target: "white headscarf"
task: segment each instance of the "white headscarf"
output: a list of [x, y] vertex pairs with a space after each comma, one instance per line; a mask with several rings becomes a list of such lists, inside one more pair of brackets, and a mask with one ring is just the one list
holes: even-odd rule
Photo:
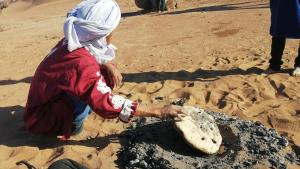
[[68, 50], [71, 52], [79, 48], [85, 47], [95, 58], [99, 64], [104, 64], [111, 60], [115, 58], [115, 52], [116, 48], [111, 44], [108, 45], [106, 41], [106, 36], [110, 34], [118, 25], [120, 21], [121, 17], [121, 12], [119, 7], [117, 3], [113, 0], [85, 0], [78, 5], [69, 13], [67, 18], [64, 24], [64, 32], [65, 38], [68, 42]]

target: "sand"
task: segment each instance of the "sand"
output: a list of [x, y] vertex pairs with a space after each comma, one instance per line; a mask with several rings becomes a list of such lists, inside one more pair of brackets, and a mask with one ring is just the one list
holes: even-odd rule
[[[147, 103], [162, 105], [168, 104], [182, 98], [186, 100], [185, 105], [197, 105], [207, 110], [224, 113], [230, 116], [236, 116], [242, 119], [259, 121], [268, 127], [273, 127], [281, 134], [287, 137], [299, 156], [300, 150], [300, 117], [300, 77], [296, 78], [289, 75], [293, 66], [293, 62], [297, 52], [299, 41], [295, 40], [288, 41], [284, 56], [283, 70], [279, 73], [268, 75], [262, 75], [262, 70], [266, 69], [270, 51], [269, 20], [270, 15], [267, 0], [248, 1], [244, 0], [191, 0], [179, 1], [179, 9], [162, 14], [152, 13], [145, 14], [134, 6], [134, 0], [119, 0], [124, 16], [114, 35], [114, 43], [119, 48], [118, 55], [115, 61], [124, 74], [124, 85], [116, 91], [132, 99]], [[12, 4], [3, 10], [0, 16], [0, 125], [0, 168], [20, 168], [14, 164], [21, 160], [26, 160], [33, 165], [39, 168], [45, 168], [55, 161], [62, 158], [71, 158], [89, 166], [93, 168], [116, 168], [116, 153], [121, 147], [116, 134], [121, 133], [128, 126], [120, 122], [112, 121], [104, 121], [94, 114], [89, 117], [86, 123], [84, 132], [64, 144], [54, 139], [32, 136], [24, 130], [22, 116], [31, 79], [37, 66], [54, 45], [63, 37], [62, 26], [66, 13], [79, 1], [59, 0], [50, 1], [20, 1]], [[97, 137], [91, 140], [88, 136]]]

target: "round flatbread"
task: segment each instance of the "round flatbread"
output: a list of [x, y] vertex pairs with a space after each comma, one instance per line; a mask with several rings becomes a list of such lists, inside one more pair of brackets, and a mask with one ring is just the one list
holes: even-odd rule
[[175, 127], [184, 138], [187, 142], [190, 145], [196, 149], [208, 154], [213, 154], [217, 152], [218, 152], [222, 142], [222, 137], [220, 133], [219, 129], [213, 117], [207, 113], [202, 109], [194, 107], [188, 106], [183, 106], [184, 109], [188, 115], [184, 117], [182, 121], [179, 121], [175, 122]]

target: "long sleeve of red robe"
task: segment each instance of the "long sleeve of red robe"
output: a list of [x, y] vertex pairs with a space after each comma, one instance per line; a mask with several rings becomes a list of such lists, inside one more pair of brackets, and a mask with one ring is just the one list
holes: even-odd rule
[[36, 71], [31, 83], [24, 115], [24, 120], [27, 128], [31, 133], [46, 135], [56, 135], [60, 134], [69, 137], [72, 132], [73, 113], [74, 109], [71, 101], [67, 95], [72, 95], [87, 103], [95, 113], [105, 118], [112, 118], [119, 117], [123, 121], [127, 122], [137, 109], [137, 103], [118, 95], [113, 95], [111, 91], [111, 87], [107, 85], [107, 74], [101, 68], [96, 61], [85, 48], [81, 48], [72, 52], [68, 52], [66, 45], [61, 41], [55, 46], [47, 57], [41, 62]]

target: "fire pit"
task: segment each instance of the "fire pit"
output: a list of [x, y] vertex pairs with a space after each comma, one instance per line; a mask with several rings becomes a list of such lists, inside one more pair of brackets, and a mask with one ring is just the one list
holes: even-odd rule
[[253, 168], [257, 168], [262, 165], [267, 167], [280, 168], [286, 168], [290, 164], [299, 164], [300, 160], [291, 148], [287, 139], [279, 135], [275, 129], [268, 129], [260, 123], [242, 120], [235, 118], [228, 117], [220, 113], [207, 112], [213, 116], [217, 123], [223, 139], [220, 150], [215, 155], [210, 155], [204, 154], [190, 147], [176, 131], [172, 120], [162, 121], [155, 119], [138, 119], [134, 121], [131, 129], [126, 131], [121, 134], [125, 139], [122, 149], [118, 153], [118, 163], [119, 167], [128, 169], [135, 168], [159, 168], [163, 169], [176, 168], [180, 169], [203, 168]]

